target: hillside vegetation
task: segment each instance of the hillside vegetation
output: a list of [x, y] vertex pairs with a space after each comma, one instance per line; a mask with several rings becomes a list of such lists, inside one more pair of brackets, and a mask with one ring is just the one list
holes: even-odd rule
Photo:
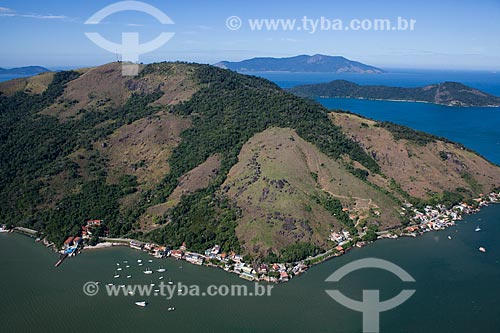
[[348, 230], [354, 234], [368, 227], [381, 230], [407, 223], [400, 210], [403, 200], [420, 204], [446, 198], [469, 198], [500, 184], [500, 170], [474, 153], [450, 142], [391, 124], [378, 123], [349, 114], [329, 111], [316, 102], [302, 99], [284, 91], [269, 81], [206, 65], [178, 63], [162, 63], [143, 66], [139, 77], [123, 78], [119, 64], [114, 63], [100, 67], [52, 74], [53, 80], [34, 91], [26, 91], [26, 85], [0, 85], [11, 89], [0, 97], [0, 218], [8, 223], [42, 230], [51, 240], [60, 243], [69, 235], [75, 235], [86, 219], [104, 219], [111, 236], [129, 236], [176, 247], [185, 242], [190, 250], [201, 251], [218, 243], [224, 251], [234, 251], [264, 258], [281, 255], [281, 259], [301, 253], [314, 253], [329, 246], [327, 239], [330, 230]]

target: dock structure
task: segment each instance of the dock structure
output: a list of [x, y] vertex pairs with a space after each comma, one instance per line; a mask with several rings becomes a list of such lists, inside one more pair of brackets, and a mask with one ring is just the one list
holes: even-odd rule
[[61, 265], [64, 260], [68, 257], [68, 253], [64, 253], [66, 254], [62, 254], [59, 258], [59, 259], [54, 266], [57, 267]]

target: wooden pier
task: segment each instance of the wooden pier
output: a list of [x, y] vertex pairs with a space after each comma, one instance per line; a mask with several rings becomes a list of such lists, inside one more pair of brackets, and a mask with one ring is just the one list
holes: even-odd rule
[[68, 254], [66, 253], [62, 255], [61, 255], [59, 259], [54, 266], [57, 267], [61, 265], [64, 260], [68, 257]]

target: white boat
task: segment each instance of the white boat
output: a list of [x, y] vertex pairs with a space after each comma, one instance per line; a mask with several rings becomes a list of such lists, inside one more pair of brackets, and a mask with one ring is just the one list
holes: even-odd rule
[[111, 283], [107, 284], [107, 286], [114, 286], [112, 285], [114, 284]]
[[169, 306], [168, 311], [175, 311], [175, 307], [170, 307]]
[[118, 266], [121, 264], [117, 263], [115, 264]]
[[137, 266], [143, 266], [143, 264], [141, 263]]
[[127, 277], [127, 279], [131, 278], [131, 275], [127, 275], [126, 279]]
[[126, 265], [126, 268], [130, 268], [130, 266], [128, 265]]
[[159, 273], [164, 272], [167, 270], [165, 268], [159, 267], [161, 268], [157, 269], [157, 272], [161, 272]]
[[477, 232], [481, 231], [481, 229], [478, 225], [475, 230], [475, 232]]
[[484, 252], [482, 253], [486, 253], [486, 249], [483, 247], [479, 247], [479, 251]]
[[117, 268], [117, 271], [121, 271], [123, 269], [121, 268]]
[[452, 238], [449, 234], [447, 237], [450, 241]]
[[150, 263], [152, 263], [154, 261], [150, 259], [150, 260], [147, 261]]
[[119, 278], [120, 276], [120, 275], [116, 273], [116, 270], [115, 273], [114, 278]]
[[132, 296], [134, 295], [134, 293], [130, 291], [127, 293]]
[[153, 287], [156, 285], [153, 283], [151, 283], [150, 286]]
[[173, 285], [173, 281], [168, 281], [169, 286], [170, 285]]
[[125, 263], [125, 264], [129, 262], [126, 260], [124, 260], [123, 263]]
[[140, 259], [138, 259], [137, 262], [140, 263], [143, 261]]
[[160, 275], [159, 280], [161, 280], [165, 277], [161, 276]]
[[135, 302], [135, 305], [142, 307], [146, 307], [147, 305], [148, 304], [144, 301], [138, 301], [140, 302]]
[[148, 268], [144, 271], [144, 274], [149, 275], [153, 273], [153, 271]]

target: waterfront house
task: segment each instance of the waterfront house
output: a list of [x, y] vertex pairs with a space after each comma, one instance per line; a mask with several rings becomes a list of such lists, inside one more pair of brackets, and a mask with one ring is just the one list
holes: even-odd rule
[[185, 257], [185, 260], [193, 264], [200, 265], [202, 265], [204, 260], [203, 256], [201, 254], [195, 253], [187, 253]]
[[344, 253], [344, 251], [343, 247], [339, 245], [340, 246], [335, 247], [335, 250], [342, 254]]
[[289, 281], [289, 277], [287, 273], [283, 271], [280, 272], [280, 276], [279, 280], [282, 282], [286, 282]]
[[171, 256], [175, 258], [180, 259], [182, 258], [184, 253], [182, 252], [184, 251], [178, 250], [172, 250], [171, 252]]
[[80, 243], [82, 239], [81, 237], [75, 237], [73, 241], [74, 246], [78, 246]]
[[214, 256], [215, 255], [219, 254], [220, 248], [220, 246], [219, 245], [215, 245], [212, 249], [211, 252]]
[[67, 249], [73, 244], [74, 237], [69, 237], [65, 240], [64, 244], [64, 248]]

